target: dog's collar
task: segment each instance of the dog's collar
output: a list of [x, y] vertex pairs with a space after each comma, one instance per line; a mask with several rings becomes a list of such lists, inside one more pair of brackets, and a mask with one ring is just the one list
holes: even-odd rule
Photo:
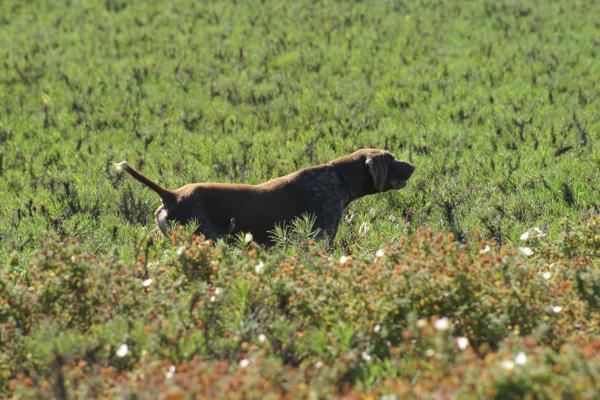
[[327, 165], [328, 165], [333, 168], [333, 169], [337, 174], [346, 190], [350, 197], [350, 201], [356, 198], [352, 192], [352, 191], [347, 181], [343, 175], [339, 170], [335, 164], [331, 162], [327, 163]]

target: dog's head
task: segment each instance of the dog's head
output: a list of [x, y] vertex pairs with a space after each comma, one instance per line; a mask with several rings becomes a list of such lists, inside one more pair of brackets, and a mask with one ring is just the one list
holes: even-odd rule
[[377, 149], [365, 149], [361, 150], [365, 156], [365, 164], [372, 181], [373, 186], [379, 193], [393, 189], [400, 189], [406, 186], [408, 181], [415, 169], [415, 166], [408, 162], [404, 161], [396, 160], [393, 155], [389, 151]]

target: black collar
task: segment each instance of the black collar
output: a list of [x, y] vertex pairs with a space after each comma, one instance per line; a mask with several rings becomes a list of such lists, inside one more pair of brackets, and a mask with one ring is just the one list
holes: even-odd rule
[[356, 198], [352, 192], [352, 191], [345, 178], [343, 175], [339, 170], [334, 163], [330, 162], [326, 164], [328, 165], [334, 169], [334, 170], [337, 174], [346, 190], [350, 197], [349, 201], [351, 201]]

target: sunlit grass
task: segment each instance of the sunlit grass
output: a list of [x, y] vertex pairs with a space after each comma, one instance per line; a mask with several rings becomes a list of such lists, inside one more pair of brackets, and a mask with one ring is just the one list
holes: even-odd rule
[[[0, 395], [27, 398], [170, 397], [303, 397], [446, 398], [596, 398], [598, 392], [600, 285], [598, 243], [600, 195], [598, 2], [482, 1], [424, 2], [193, 2], [178, 0], [167, 3], [109, 0], [100, 2], [0, 2]], [[315, 236], [309, 216], [273, 230], [274, 247], [258, 248], [249, 231], [211, 243], [191, 236], [194, 226], [173, 229], [170, 239], [158, 232], [152, 214], [160, 201], [153, 192], [117, 173], [111, 165], [124, 159], [168, 188], [205, 181], [257, 183], [346, 154], [362, 147], [383, 147], [418, 167], [404, 190], [370, 196], [352, 203], [345, 212], [332, 248]]]

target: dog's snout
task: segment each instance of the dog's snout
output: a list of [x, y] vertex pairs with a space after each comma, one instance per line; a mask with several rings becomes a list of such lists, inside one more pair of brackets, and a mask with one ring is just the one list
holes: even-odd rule
[[398, 171], [404, 180], [408, 180], [411, 176], [415, 170], [415, 166], [414, 165], [410, 163], [405, 161], [401, 161], [399, 164], [399, 168]]
[[408, 165], [408, 176], [410, 177], [412, 175], [416, 168], [415, 165], [411, 164], [412, 163], [407, 163]]

